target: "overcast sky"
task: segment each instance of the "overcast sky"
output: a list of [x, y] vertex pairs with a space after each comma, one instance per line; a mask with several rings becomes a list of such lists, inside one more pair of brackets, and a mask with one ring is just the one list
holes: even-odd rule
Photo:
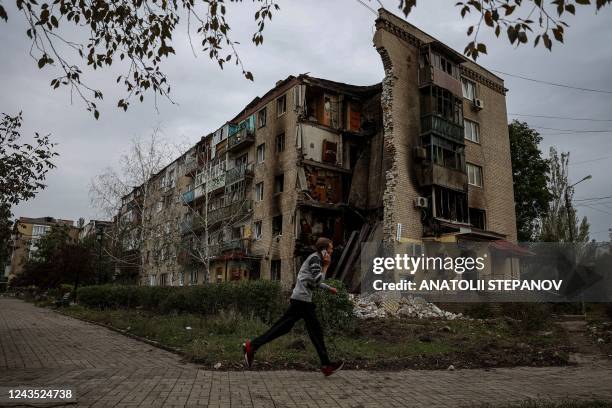
[[[154, 108], [150, 94], [143, 104], [134, 102], [126, 114], [116, 108], [116, 102], [122, 96], [121, 89], [114, 85], [120, 69], [86, 74], [91, 83], [104, 91], [105, 99], [100, 105], [101, 117], [96, 122], [77, 99], [71, 104], [69, 90], [53, 90], [47, 85], [56, 74], [53, 68], [40, 70], [28, 54], [29, 49], [23, 17], [14, 10], [14, 2], [3, 2], [9, 13], [9, 23], [0, 22], [2, 53], [0, 61], [0, 112], [15, 113], [22, 109], [25, 118], [24, 134], [31, 134], [36, 131], [50, 133], [59, 146], [60, 157], [56, 159], [57, 167], [49, 174], [47, 188], [35, 198], [12, 209], [16, 216], [49, 216], [72, 219], [96, 217], [97, 213], [89, 204], [89, 181], [108, 166], [115, 166], [118, 155], [127, 149], [131, 138], [150, 134], [158, 126], [168, 138], [179, 143], [196, 141], [235, 115], [254, 97], [265, 93], [278, 79], [307, 72], [314, 76], [357, 84], [374, 84], [383, 78], [382, 63], [372, 44], [375, 14], [354, 0], [281, 2], [281, 9], [266, 26], [264, 44], [256, 48], [251, 42], [254, 6], [250, 1], [230, 5], [230, 21], [234, 38], [241, 42], [239, 52], [247, 67], [255, 76], [255, 82], [246, 81], [232, 64], [221, 71], [203, 55], [194, 58], [185, 31], [175, 34], [173, 46], [178, 54], [163, 65], [171, 83], [175, 106], [158, 97], [158, 112]], [[576, 187], [575, 199], [612, 196], [612, 93], [585, 92], [540, 84], [501, 75], [506, 80], [508, 113], [602, 119], [607, 121], [581, 121], [520, 117], [534, 127], [574, 130], [571, 134], [555, 130], [539, 129], [544, 136], [543, 151], [547, 153], [550, 145], [571, 153], [571, 180], [576, 181], [589, 174], [594, 176]], [[522, 47], [516, 50], [504, 40], [487, 39], [489, 54], [481, 57], [478, 62], [485, 67], [517, 75], [586, 88], [612, 91], [612, 29], [610, 25], [612, 8], [608, 7], [596, 15], [592, 7], [578, 7], [578, 16], [569, 19], [564, 46], [555, 43], [552, 54], [542, 48]], [[453, 1], [421, 1], [407, 20], [461, 52], [467, 41], [465, 34], [468, 23], [461, 20]], [[578, 207], [580, 215], [586, 215], [591, 223], [591, 238], [607, 241], [607, 231], [612, 225], [612, 198]], [[384, 0], [385, 7], [395, 12], [399, 0]], [[578, 132], [609, 129], [610, 132]], [[368, 2], [375, 9], [378, 3]]]

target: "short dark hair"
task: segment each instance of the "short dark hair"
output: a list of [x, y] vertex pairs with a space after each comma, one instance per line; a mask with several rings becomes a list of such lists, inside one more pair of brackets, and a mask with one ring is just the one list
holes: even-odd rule
[[315, 244], [316, 250], [320, 252], [323, 250], [327, 249], [329, 245], [332, 241], [329, 238], [321, 237], [319, 238], [318, 238]]

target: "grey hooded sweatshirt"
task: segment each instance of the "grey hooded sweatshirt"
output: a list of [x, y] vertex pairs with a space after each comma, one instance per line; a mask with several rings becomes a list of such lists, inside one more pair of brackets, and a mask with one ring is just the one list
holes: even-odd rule
[[315, 252], [307, 257], [301, 266], [299, 270], [295, 287], [290, 298], [296, 300], [307, 302], [312, 302], [312, 290], [318, 287], [326, 289], [330, 289], [330, 286], [322, 282], [324, 276], [322, 273], [322, 260], [319, 253]]

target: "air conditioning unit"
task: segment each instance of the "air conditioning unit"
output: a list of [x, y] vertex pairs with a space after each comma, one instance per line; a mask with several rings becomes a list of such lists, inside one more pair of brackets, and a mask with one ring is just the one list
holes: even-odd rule
[[425, 160], [427, 156], [427, 152], [425, 148], [420, 146], [417, 146], [413, 148], [413, 155], [415, 159], [424, 160]]
[[478, 111], [482, 110], [484, 108], [484, 104], [482, 100], [478, 98], [474, 98], [472, 106], [473, 110]]
[[414, 202], [415, 207], [420, 208], [427, 208], [428, 206], [428, 199], [425, 197], [417, 197]]

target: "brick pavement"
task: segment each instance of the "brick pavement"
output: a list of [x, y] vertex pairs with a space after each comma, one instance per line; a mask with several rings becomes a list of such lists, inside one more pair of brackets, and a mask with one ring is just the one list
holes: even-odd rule
[[219, 407], [352, 407], [467, 406], [489, 402], [516, 401], [528, 399], [612, 399], [612, 364], [606, 361], [571, 367], [441, 371], [409, 370], [393, 372], [344, 371], [327, 379], [315, 372], [285, 371], [234, 371], [230, 372], [205, 370], [195, 365], [182, 362], [180, 357], [109, 330], [55, 313], [14, 299], [0, 298], [0, 386], [52, 386], [70, 385], [76, 389], [78, 407], [175, 407], [196, 406]]

